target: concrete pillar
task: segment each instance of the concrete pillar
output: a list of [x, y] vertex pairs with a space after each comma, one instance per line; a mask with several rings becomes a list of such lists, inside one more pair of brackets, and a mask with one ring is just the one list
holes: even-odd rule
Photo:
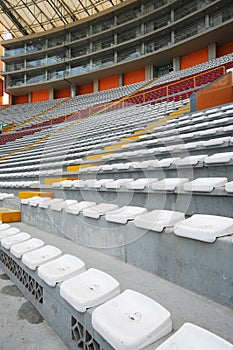
[[74, 84], [73, 83], [70, 87], [70, 96], [72, 97], [76, 96], [76, 85]]
[[171, 32], [171, 43], [175, 43], [175, 33], [173, 29]]
[[145, 68], [145, 80], [149, 80], [153, 79], [153, 66], [151, 65], [147, 65]]
[[114, 35], [113, 44], [116, 45], [117, 43], [117, 34], [115, 33]]
[[96, 78], [96, 80], [94, 80], [93, 85], [94, 92], [98, 92], [99, 90], [99, 82]]
[[216, 43], [211, 43], [213, 44], [208, 45], [208, 59], [211, 60], [216, 58]]
[[206, 14], [205, 17], [205, 29], [209, 29], [210, 25], [210, 18], [209, 14]]
[[145, 53], [145, 44], [143, 41], [141, 44], [141, 55], [144, 55]]
[[173, 60], [173, 71], [179, 71], [180, 69], [180, 57], [174, 57]]
[[145, 34], [144, 29], [144, 23], [142, 23], [141, 26], [141, 33], [140, 34], [141, 36]]
[[171, 22], [174, 22], [175, 18], [175, 14], [174, 9], [172, 9], [170, 14], [170, 18]]
[[12, 105], [13, 97], [10, 93], [9, 96], [9, 105]]
[[52, 88], [50, 89], [49, 90], [49, 100], [53, 100], [54, 98], [54, 89]]
[[119, 85], [120, 87], [123, 86], [123, 74], [121, 74], [123, 73], [119, 74]]
[[114, 51], [114, 63], [117, 63], [117, 59], [118, 59], [117, 55], [117, 51]]

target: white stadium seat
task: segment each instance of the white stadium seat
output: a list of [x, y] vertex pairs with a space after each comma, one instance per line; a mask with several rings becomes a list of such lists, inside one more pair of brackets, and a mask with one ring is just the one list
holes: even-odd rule
[[60, 287], [60, 292], [61, 296], [79, 312], [85, 312], [89, 308], [96, 306], [112, 298], [120, 293], [120, 289], [119, 282], [109, 275], [102, 271], [92, 268], [79, 275], [69, 279], [63, 282]]
[[38, 276], [46, 282], [50, 286], [55, 287], [55, 285], [73, 277], [85, 271], [85, 263], [77, 257], [69, 254], [65, 254], [53, 260], [43, 264], [38, 267]]
[[25, 253], [24, 253], [22, 257], [22, 262], [32, 270], [35, 270], [38, 266], [57, 257], [62, 254], [61, 250], [56, 247], [50, 245], [46, 245], [42, 247]]
[[231, 218], [224, 217], [212, 215], [195, 214], [183, 221], [175, 228], [174, 233], [179, 236], [196, 240], [212, 243], [219, 237], [233, 234], [233, 219]]
[[159, 346], [155, 350], [171, 350], [175, 349], [180, 350], [205, 350], [209, 349], [214, 350], [233, 350], [233, 345], [226, 341], [220, 337], [209, 331], [196, 325], [189, 323], [185, 323], [178, 331]]
[[125, 290], [123, 293], [100, 306], [95, 309], [92, 316], [92, 323], [95, 330], [116, 350], [132, 350], [141, 349], [170, 333], [172, 329], [172, 325], [171, 316], [168, 310], [148, 297], [142, 294], [132, 290]]

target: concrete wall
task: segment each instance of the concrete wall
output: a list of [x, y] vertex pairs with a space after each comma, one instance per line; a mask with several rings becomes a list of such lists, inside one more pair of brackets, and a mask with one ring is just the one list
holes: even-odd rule
[[233, 272], [232, 237], [219, 238], [212, 244], [179, 237], [171, 233], [164, 232], [160, 233], [136, 228], [133, 222], [129, 222], [125, 225], [108, 222], [102, 217], [98, 220], [92, 219], [85, 217], [81, 214], [77, 215], [31, 207], [23, 205], [21, 215], [22, 221], [28, 224], [53, 233], [70, 239], [82, 246], [89, 247], [115, 257], [161, 277], [176, 284], [208, 297], [233, 309]]

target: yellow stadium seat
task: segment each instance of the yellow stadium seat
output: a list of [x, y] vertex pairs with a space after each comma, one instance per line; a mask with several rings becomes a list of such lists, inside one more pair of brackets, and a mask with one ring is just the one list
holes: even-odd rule
[[80, 165], [73, 165], [71, 166], [67, 166], [67, 171], [70, 172], [79, 171], [80, 167]]
[[18, 193], [18, 198], [23, 199], [27, 198], [31, 198], [35, 196], [46, 197], [54, 198], [54, 193], [52, 192], [48, 192], [32, 191], [22, 191]]
[[122, 143], [118, 143], [120, 144], [115, 144], [107, 146], [104, 147], [105, 150], [112, 150], [121, 148], [123, 145]]
[[86, 157], [86, 160], [95, 160], [100, 159], [104, 156], [113, 154], [111, 153], [102, 153], [98, 154], [92, 155]]
[[16, 222], [17, 222], [21, 220], [21, 214], [19, 210], [15, 210], [10, 208], [2, 207], [0, 207], [0, 219], [3, 223]]
[[130, 141], [131, 141], [135, 140], [139, 138], [139, 136], [135, 136], [137, 135], [133, 136], [127, 137], [121, 139], [121, 142]]
[[67, 180], [78, 180], [78, 178], [72, 178], [62, 177], [64, 178], [58, 177], [47, 177], [49, 178], [44, 178], [44, 184], [47, 185], [52, 185], [53, 183], [62, 181]]

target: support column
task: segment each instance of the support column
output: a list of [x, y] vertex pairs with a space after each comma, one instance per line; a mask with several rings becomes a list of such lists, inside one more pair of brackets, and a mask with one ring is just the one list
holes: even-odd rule
[[145, 68], [145, 80], [149, 80], [153, 79], [153, 66], [151, 65], [147, 65]]
[[208, 59], [211, 60], [216, 58], [216, 43], [211, 43], [213, 44], [208, 45]]
[[209, 14], [206, 14], [205, 17], [205, 29], [209, 29], [210, 27], [210, 18]]
[[119, 74], [119, 87], [123, 86], [123, 74], [121, 74], [123, 73]]
[[175, 42], [175, 33], [173, 29], [171, 32], [171, 43], [174, 44]]
[[13, 97], [10, 93], [9, 95], [9, 105], [12, 105], [13, 99]]
[[171, 22], [174, 22], [175, 18], [175, 14], [174, 9], [172, 9], [170, 14], [170, 18]]
[[99, 82], [96, 78], [96, 80], [94, 80], [93, 84], [93, 88], [94, 92], [98, 92], [99, 90]]
[[54, 89], [52, 88], [50, 89], [49, 90], [49, 100], [53, 100], [54, 98]]
[[180, 57], [174, 57], [173, 60], [173, 71], [179, 71], [180, 69]]
[[70, 95], [71, 97], [75, 97], [76, 95], [76, 85], [74, 84], [73, 83], [70, 87]]

